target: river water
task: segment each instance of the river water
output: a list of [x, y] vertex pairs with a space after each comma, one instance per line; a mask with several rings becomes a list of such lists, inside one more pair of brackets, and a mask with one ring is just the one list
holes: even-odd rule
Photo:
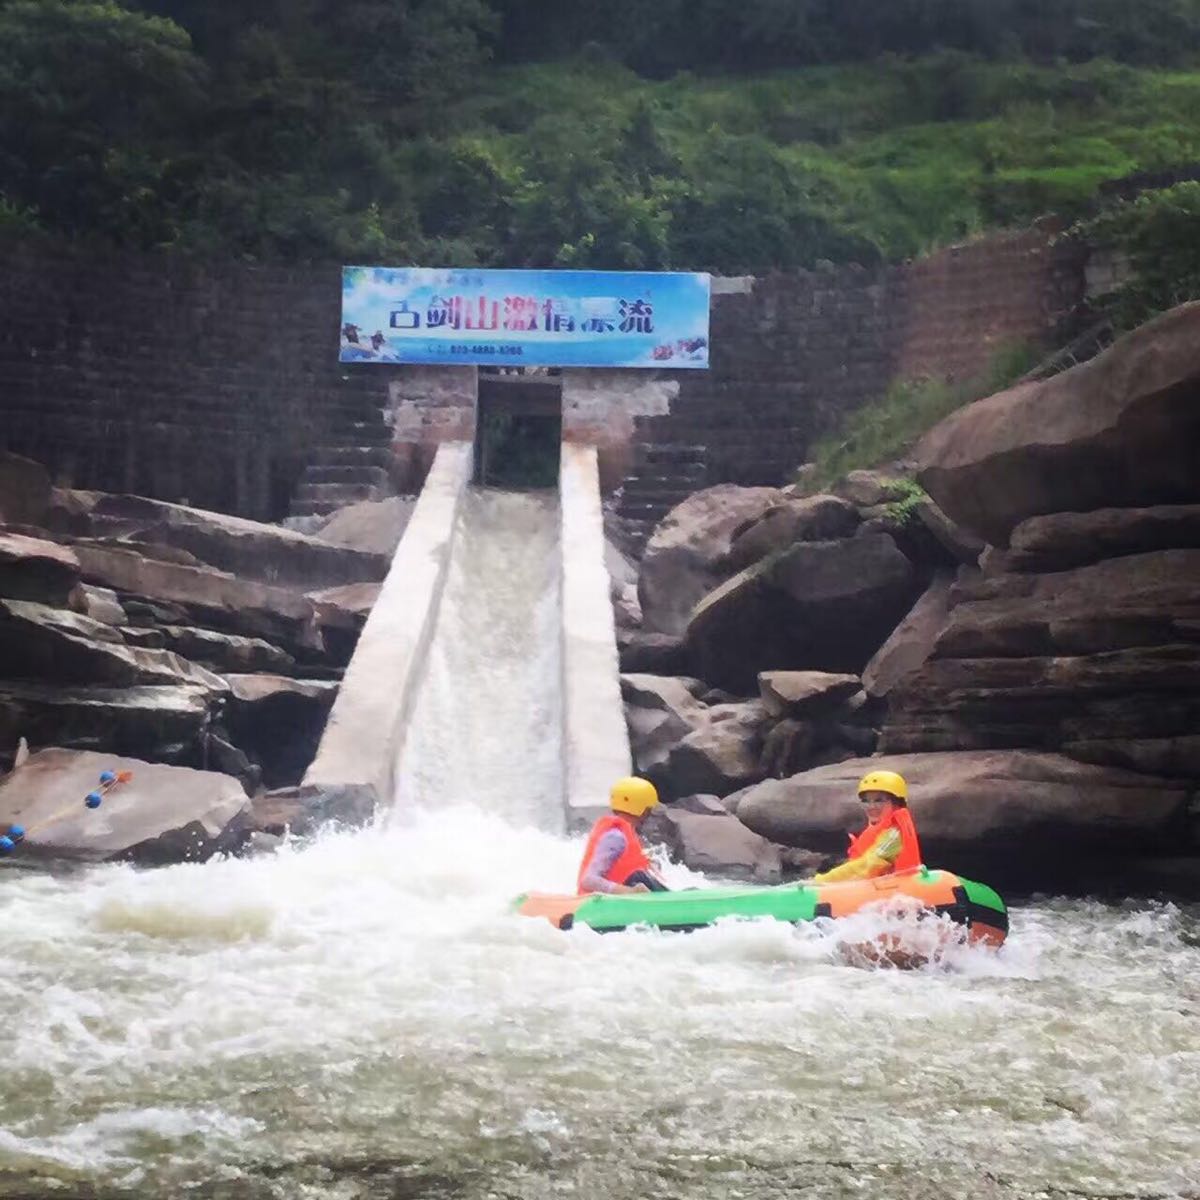
[[[1040, 900], [1015, 907], [1010, 943], [999, 953], [961, 949], [919, 972], [849, 968], [838, 946], [878, 927], [864, 916], [851, 929], [732, 923], [692, 934], [562, 932], [507, 911], [520, 890], [570, 888], [582, 845], [558, 829], [557, 640], [539, 622], [553, 619], [553, 509], [540, 500], [472, 498], [461, 535], [468, 546], [490, 521], [526, 530], [492, 565], [504, 584], [455, 570], [404, 762], [395, 817], [361, 833], [334, 832], [261, 858], [143, 871], [113, 864], [56, 875], [10, 870], [0, 874], [0, 927], [5, 931], [0, 1011], [7, 1040], [0, 1076], [0, 1197], [517, 1200], [671, 1200], [675, 1198], [1181, 1197], [1200, 1194], [1200, 919], [1173, 905]], [[474, 655], [496, 667], [464, 679]]]

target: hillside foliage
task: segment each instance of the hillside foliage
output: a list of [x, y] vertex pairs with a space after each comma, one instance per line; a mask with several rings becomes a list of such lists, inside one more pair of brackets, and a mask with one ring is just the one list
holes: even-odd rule
[[1093, 220], [1099, 185], [1141, 171], [1168, 171], [1200, 161], [1200, 0], [767, 0], [610, 0], [606, 5], [566, 5], [548, 0], [241, 0], [0, 0], [0, 229], [242, 257], [440, 264], [758, 271], [833, 261], [870, 263], [900, 258], [1050, 211]]

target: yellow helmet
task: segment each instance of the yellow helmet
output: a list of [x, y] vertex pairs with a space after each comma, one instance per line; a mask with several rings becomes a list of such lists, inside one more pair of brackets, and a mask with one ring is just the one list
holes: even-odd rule
[[638, 817], [643, 815], [660, 802], [655, 786], [647, 780], [637, 777], [625, 777], [615, 783], [610, 792], [610, 807], [615, 811]]
[[858, 795], [862, 796], [865, 792], [876, 791], [884, 792], [901, 802], [907, 802], [907, 785], [903, 777], [897, 773], [890, 771], [877, 771], [869, 773], [862, 778], [858, 786]]

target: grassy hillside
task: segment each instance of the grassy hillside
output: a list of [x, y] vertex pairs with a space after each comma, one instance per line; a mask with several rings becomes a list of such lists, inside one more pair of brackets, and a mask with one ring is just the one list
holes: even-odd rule
[[804, 69], [753, 77], [648, 81], [618, 66], [577, 62], [495, 70], [478, 91], [448, 111], [446, 141], [409, 150], [412, 173], [426, 214], [435, 222], [448, 163], [480, 188], [458, 197], [459, 231], [482, 260], [749, 269], [810, 263], [820, 257], [863, 260], [910, 256], [997, 226], [1020, 224], [1051, 210], [1073, 217], [1088, 211], [1102, 183], [1139, 171], [1160, 171], [1200, 162], [1200, 72], [1149, 70], [1104, 63], [1056, 67], [989, 64], [950, 54], [922, 61]]
[[1200, 53], [1200, 0], [1079, 0], [1067, 9], [994, 0], [705, 0], [619, 0], [599, 11], [532, 0], [257, 0], [238, 6], [179, 0], [0, 0], [0, 226], [141, 247], [167, 247], [252, 258], [764, 271], [829, 260], [869, 262], [910, 256], [997, 226], [1021, 224], [1051, 209], [1072, 217], [1086, 212], [1101, 184], [1136, 171], [1173, 169], [1200, 160], [1200, 70], [1181, 69]]

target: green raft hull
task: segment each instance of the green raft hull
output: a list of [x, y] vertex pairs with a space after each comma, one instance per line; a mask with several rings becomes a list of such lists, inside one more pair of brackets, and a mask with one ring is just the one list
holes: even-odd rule
[[580, 924], [603, 933], [641, 926], [681, 932], [701, 928], [727, 918], [767, 918], [792, 923], [846, 917], [871, 905], [895, 900], [921, 911], [943, 915], [966, 928], [969, 939], [999, 946], [1007, 937], [1008, 919], [1005, 903], [993, 889], [950, 872], [924, 868], [868, 880], [826, 884], [797, 884], [768, 887], [737, 887], [640, 894], [570, 896], [526, 893], [513, 902], [515, 910], [523, 915], [544, 917], [563, 930]]

